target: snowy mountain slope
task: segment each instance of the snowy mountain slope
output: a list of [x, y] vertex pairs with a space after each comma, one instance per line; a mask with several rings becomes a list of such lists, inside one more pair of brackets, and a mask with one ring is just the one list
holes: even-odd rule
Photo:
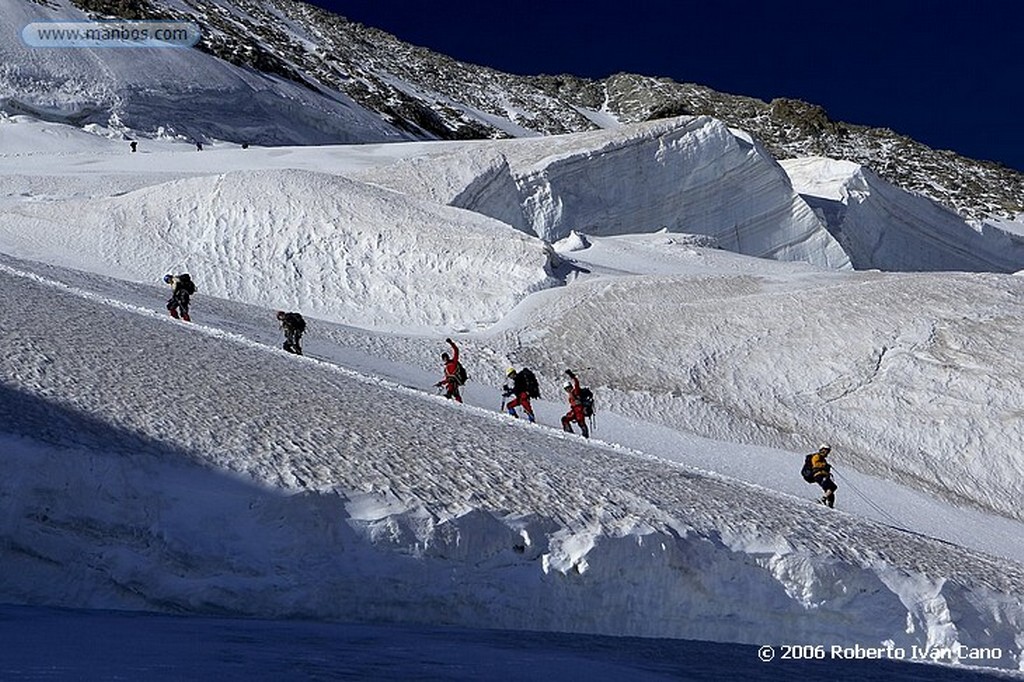
[[[407, 157], [396, 164], [364, 170], [358, 177], [410, 194], [484, 213], [553, 242], [575, 231], [599, 236], [660, 230], [709, 236], [719, 248], [754, 256], [803, 261], [841, 269], [852, 259], [854, 268], [903, 271], [942, 270], [1013, 272], [1024, 266], [1024, 247], [1017, 232], [993, 223], [978, 229], [933, 201], [896, 188], [858, 165], [818, 158], [783, 162], [784, 177], [776, 163], [741, 131], [728, 131], [718, 120], [704, 118], [667, 120], [601, 132], [499, 143], [475, 143], [452, 146], [453, 152]], [[823, 234], [817, 220], [808, 214], [809, 203], [833, 236]], [[804, 200], [793, 200], [791, 182]], [[844, 251], [837, 255], [833, 237]]]
[[[709, 119], [683, 120], [541, 141], [501, 141], [439, 145], [421, 144], [325, 148], [249, 149], [210, 149], [202, 156], [181, 153], [181, 146], [146, 142], [141, 154], [127, 155], [121, 145], [100, 143], [52, 125], [40, 126], [21, 120], [0, 125], [0, 139], [20, 165], [9, 169], [4, 181], [9, 202], [43, 204], [20, 212], [62, 223], [80, 210], [75, 203], [61, 208], [55, 200], [63, 196], [79, 198], [118, 195], [174, 178], [256, 169], [293, 168], [340, 173], [420, 197], [464, 207], [555, 238], [587, 224], [590, 232], [627, 232], [671, 226], [674, 230], [714, 235], [717, 245], [757, 255], [772, 254], [785, 258], [803, 257], [828, 266], [846, 262], [801, 200], [796, 198], [775, 164]], [[910, 215], [918, 230], [934, 230], [942, 242], [942, 249], [920, 250], [918, 258], [898, 264], [883, 250], [875, 261], [862, 257], [862, 264], [885, 268], [886, 264], [930, 269], [947, 267], [1011, 269], [1015, 259], [1009, 255], [984, 262], [967, 252], [974, 241], [990, 251], [1006, 242], [1006, 232], [992, 227], [983, 236], [933, 204], [881, 184], [879, 191], [890, 198], [884, 210], [873, 211], [861, 220], [867, 233], [898, 232], [900, 223], [893, 216]], [[946, 222], [921, 227], [930, 212], [939, 212]], [[136, 201], [134, 197], [117, 197], [112, 204]]]
[[[585, 277], [507, 322], [489, 341], [493, 348], [515, 354], [517, 361], [557, 374], [561, 366], [591, 366], [588, 378], [617, 412], [719, 439], [799, 449], [825, 439], [841, 449], [843, 461], [861, 471], [930, 491], [957, 503], [977, 504], [1019, 520], [1024, 469], [1011, 444], [1024, 442], [1021, 384], [1022, 279], [1003, 275], [842, 273], [771, 263], [729, 262], [732, 258], [673, 242], [674, 236], [626, 237], [627, 249], [596, 238], [590, 248], [559, 252], [586, 272], [607, 273], [613, 263], [620, 276]], [[621, 277], [626, 263], [650, 263], [666, 275]]]
[[648, 232], [663, 229], [711, 236], [721, 248], [756, 256], [805, 261], [831, 267], [846, 267], [848, 259], [803, 202], [797, 198], [776, 163], [742, 134], [731, 132], [712, 118], [669, 120], [593, 133], [457, 147], [456, 154], [407, 159], [391, 166], [371, 170], [360, 176], [369, 181], [488, 215], [549, 241], [561, 239], [574, 230], [599, 235]]
[[[859, 469], [1015, 517], [1021, 465], [1005, 453], [1005, 442], [1020, 442], [1019, 349], [1015, 319], [1021, 279], [963, 275], [900, 277], [869, 274], [849, 280], [795, 264], [773, 264], [695, 249], [691, 237], [675, 234], [570, 239], [558, 246], [565, 264], [552, 270], [546, 245], [490, 218], [435, 203], [464, 195], [489, 159], [503, 158], [508, 168], [533, 168], [532, 141], [392, 145], [315, 149], [228, 149], [182, 153], [172, 144], [151, 153], [27, 155], [2, 176], [0, 235], [5, 252], [141, 281], [153, 281], [169, 268], [192, 270], [202, 291], [265, 307], [298, 307], [307, 313], [368, 328], [415, 331], [494, 327], [469, 361], [471, 375], [500, 377], [512, 357], [557, 376], [566, 360], [603, 369], [591, 380], [608, 390], [620, 413], [710, 436], [802, 450], [822, 438], [837, 442]], [[600, 152], [608, 140], [567, 139], [533, 164], [560, 158], [577, 159], [576, 185], [568, 174], [559, 185], [563, 194], [575, 197], [593, 176], [642, 186], [657, 177]], [[434, 359], [440, 350], [394, 337], [375, 337], [373, 352], [410, 365]], [[705, 175], [694, 172], [693, 200], [716, 203], [714, 161]], [[415, 195], [417, 178], [433, 179], [416, 198], [337, 175], [386, 180]], [[601, 135], [648, 144], [648, 130], [663, 131], [663, 123]], [[560, 282], [573, 283], [563, 292], [516, 307], [529, 293]], [[912, 428], [892, 430], [881, 414], [912, 418]], [[715, 159], [702, 145], [680, 144], [676, 151]], [[835, 353], [821, 349], [848, 336], [850, 345]], [[588, 272], [620, 279], [587, 281]], [[498, 206], [499, 182], [487, 205]], [[649, 351], [626, 353], [636, 342]], [[968, 473], [979, 485], [962, 485]]]
[[[248, 11], [265, 16], [289, 16], [286, 27], [271, 21], [261, 45], [271, 53], [280, 54], [301, 73], [316, 73], [325, 82], [350, 95], [368, 109], [413, 130], [428, 126], [430, 134], [445, 138], [563, 134], [681, 115], [710, 115], [757, 137], [776, 157], [831, 156], [869, 166], [892, 183], [908, 191], [922, 194], [975, 220], [988, 215], [1011, 216], [1024, 210], [1024, 175], [995, 163], [971, 160], [945, 150], [934, 150], [892, 130], [859, 126], [832, 120], [820, 106], [782, 97], [769, 103], [750, 97], [722, 93], [698, 84], [677, 82], [651, 74], [616, 74], [598, 81], [568, 75], [515, 76], [464, 63], [403, 42], [382, 31], [359, 25], [293, 0], [275, 0], [271, 2], [246, 3]], [[311, 40], [321, 47], [319, 53], [291, 48], [295, 40]], [[245, 45], [250, 39], [246, 32], [227, 39]]]
[[[262, 306], [299, 308], [325, 318], [379, 328], [475, 328], [492, 324], [530, 291], [555, 284], [548, 273], [549, 256], [543, 244], [486, 217], [417, 200], [334, 175], [304, 171], [242, 171], [163, 183], [109, 198], [31, 203], [17, 206], [15, 219], [0, 227], [9, 250], [58, 263], [76, 264], [132, 280], [152, 280], [155, 274], [170, 270], [202, 273], [199, 286], [205, 293], [232, 297]], [[464, 289], [473, 289], [473, 298], [463, 296]]]
[[[755, 136], [777, 157], [829, 156], [868, 166], [897, 187], [932, 198], [969, 219], [1012, 218], [1024, 210], [1024, 175], [994, 163], [967, 159], [946, 150], [935, 150], [891, 130], [834, 122], [820, 106], [783, 98], [768, 102], [648, 75], [619, 74], [597, 81], [571, 76], [515, 76], [461, 62], [403, 42], [386, 33], [294, 0], [149, 0], [146, 4], [95, 0], [38, 3], [32, 0], [12, 0], [4, 5], [16, 34], [23, 16], [80, 17], [79, 6], [98, 17], [174, 18], [198, 24], [203, 35], [196, 49], [225, 62], [202, 61], [196, 73], [220, 72], [243, 73], [246, 84], [226, 92], [256, 92], [256, 97], [235, 99], [234, 109], [253, 115], [240, 117], [220, 108], [222, 102], [203, 100], [215, 115], [197, 120], [193, 112], [181, 109], [199, 95], [192, 86], [181, 90], [177, 72], [170, 77], [157, 64], [154, 71], [170, 84], [157, 83], [142, 91], [113, 83], [117, 99], [81, 80], [95, 61], [86, 50], [73, 55], [85, 63], [63, 65], [44, 51], [17, 52], [18, 66], [7, 79], [13, 94], [6, 104], [0, 95], [0, 112], [25, 113], [23, 102], [43, 101], [48, 107], [82, 112], [75, 120], [90, 116], [121, 129], [129, 101], [162, 108], [130, 105], [131, 134], [153, 135], [162, 127], [231, 140], [281, 144], [412, 137], [418, 139], [474, 139], [563, 134], [681, 115], [710, 115]], [[145, 79], [144, 71], [122, 73], [115, 67], [118, 78]], [[45, 73], [43, 89], [31, 74]], [[167, 99], [154, 96], [159, 90], [171, 93]], [[100, 64], [114, 57], [100, 54]]]
[[[954, 644], [1000, 647], [1007, 657], [984, 664], [1018, 668], [1024, 616], [1019, 599], [1024, 580], [1020, 566], [613, 446], [592, 443], [467, 406], [459, 406], [318, 361], [295, 358], [216, 327], [245, 325], [252, 311], [208, 298], [211, 324], [180, 325], [159, 315], [162, 292], [154, 287], [105, 283], [95, 293], [35, 275], [10, 261], [0, 271], [4, 345], [12, 351], [0, 359], [5, 456], [0, 585], [6, 602], [450, 623], [459, 625], [683, 637], [755, 643], [797, 641], [916, 645], [934, 650]], [[101, 293], [120, 289], [120, 300]]]
[[[353, 148], [350, 158], [327, 149], [311, 164], [308, 151], [238, 149], [187, 154], [169, 149], [106, 158], [93, 152], [67, 156], [30, 155], [4, 179], [8, 220], [0, 224], [0, 236], [7, 252], [142, 281], [172, 268], [199, 272], [206, 292], [260, 305], [297, 307], [329, 319], [376, 328], [478, 328], [495, 323], [529, 292], [555, 284], [545, 244], [511, 228], [533, 229], [550, 238], [583, 223], [602, 232], [671, 228], [702, 230], [718, 235], [722, 245], [754, 253], [842, 267], [845, 255], [790, 187], [779, 167], [710, 119], [663, 122], [581, 137], [551, 138], [559, 146], [518, 141], [404, 147]], [[506, 159], [506, 182], [479, 175], [469, 158]], [[328, 171], [289, 170], [278, 161], [291, 155], [308, 158], [296, 165]], [[425, 164], [402, 165], [417, 149]], [[416, 185], [424, 176], [437, 179], [433, 185]], [[386, 184], [407, 192], [401, 195], [378, 186]], [[523, 222], [527, 210], [534, 212], [531, 225]], [[459, 209], [434, 203], [446, 198]], [[153, 172], [151, 187], [139, 179]], [[594, 207], [593, 198], [604, 194], [605, 202]], [[214, 175], [221, 168], [240, 169]]]
[[44, 120], [97, 125], [123, 135], [170, 136], [193, 140], [228, 139], [263, 144], [312, 144], [409, 139], [406, 135], [339, 92], [325, 94], [278, 75], [237, 66], [192, 48], [46, 48], [29, 46], [21, 38], [21, 30], [33, 22], [80, 21], [89, 17], [68, 0], [40, 3], [13, 0], [0, 4], [0, 25], [13, 36], [0, 44], [0, 110], [6, 114], [28, 114]]
[[796, 189], [807, 202], [824, 216], [831, 232], [842, 245], [856, 269], [874, 268], [893, 271], [938, 270], [965, 270], [1007, 272], [1019, 270], [1024, 257], [1024, 241], [1019, 234], [990, 225], [982, 229], [970, 229], [958, 215], [923, 197], [908, 194], [882, 180], [870, 170], [856, 164], [817, 157], [782, 161]]
[[[916, 645], [938, 654], [954, 643], [999, 648], [983, 664], [1022, 669], [1022, 523], [1011, 501], [1019, 499], [1021, 423], [1020, 276], [829, 272], [803, 263], [762, 261], [712, 249], [710, 237], [676, 233], [630, 234], [637, 224], [659, 231], [663, 215], [693, 233], [741, 214], [772, 227], [766, 240], [800, 240], [808, 218], [814, 239], [832, 240], [750, 138], [708, 118], [644, 125], [580, 137], [479, 143], [260, 149], [213, 143], [202, 154], [174, 139], [146, 139], [137, 155], [116, 141], [8, 118], [0, 121], [0, 252], [41, 260], [27, 264], [0, 254], [0, 455], [6, 475], [0, 483], [0, 601], [212, 613], [403, 621], [741, 641]], [[887, 231], [928, 228], [946, 240], [956, 229], [882, 186], [842, 215], [887, 245], [910, 242]], [[551, 428], [565, 410], [557, 379], [568, 364], [599, 392], [598, 441], [587, 443]], [[537, 428], [497, 415], [500, 380], [507, 365], [531, 364], [543, 377]], [[833, 442], [840, 487], [839, 510], [816, 507], [814, 490], [795, 476], [803, 452], [823, 438]], [[437, 356], [446, 333], [458, 337], [472, 378], [462, 407], [425, 395], [438, 377]], [[167, 288], [124, 280], [155, 281], [168, 268], [193, 270], [199, 282], [194, 325], [173, 324], [162, 311]], [[283, 355], [271, 311], [281, 305], [310, 313], [309, 358]], [[970, 234], [913, 262], [1010, 267]], [[172, 2], [177, 9], [226, 10], [249, 27], [282, 2]], [[682, 217], [644, 192], [684, 184]], [[846, 178], [807, 166], [806, 186], [853, 188]], [[41, 115], [93, 114], [74, 90], [70, 107]], [[558, 264], [542, 240], [522, 234], [535, 226], [557, 244]], [[309, 27], [289, 19], [285, 30], [296, 37]], [[608, 124], [614, 112], [581, 114]]]
[[[513, 227], [554, 240], [577, 230], [599, 234], [671, 231], [708, 235], [705, 245], [843, 268], [848, 259], [772, 160], [711, 118], [664, 121], [589, 134], [529, 140], [344, 146], [317, 148], [249, 148], [214, 146], [199, 154], [186, 144], [148, 141], [133, 155], [119, 142], [97, 140], [67, 127], [18, 120], [0, 124], [0, 138], [14, 163], [0, 170], [0, 239], [8, 253], [89, 269], [132, 280], [148, 280], [172, 267], [200, 272], [206, 292], [266, 306], [290, 306], [363, 327], [478, 328], [495, 323], [529, 292], [554, 284], [572, 272], [553, 269], [545, 246], [516, 232]], [[837, 233], [873, 235], [884, 244], [942, 244], [899, 258], [884, 248], [869, 256], [853, 237], [844, 236], [863, 266], [1016, 270], [1024, 267], [1024, 255], [1003, 247], [1013, 234], [990, 227], [983, 235], [934, 205], [877, 181], [875, 194], [886, 199], [858, 203], [845, 226], [826, 213]], [[465, 225], [484, 238], [468, 240]], [[814, 164], [802, 176], [814, 183]], [[488, 297], [464, 295], [475, 287]], [[946, 222], [928, 221], [937, 212]]]

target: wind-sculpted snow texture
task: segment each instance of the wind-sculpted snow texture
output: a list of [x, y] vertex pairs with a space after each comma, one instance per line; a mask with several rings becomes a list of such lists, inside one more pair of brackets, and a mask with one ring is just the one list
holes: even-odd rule
[[245, 140], [257, 144], [315, 144], [409, 139], [406, 135], [354, 102], [339, 91], [328, 96], [278, 76], [238, 67], [194, 49], [156, 48], [41, 48], [25, 45], [19, 32], [32, 22], [83, 21], [89, 17], [66, 0], [53, 0], [42, 4], [17, 0], [0, 3], [0, 24], [8, 33], [0, 44], [0, 113], [29, 114], [45, 120], [98, 125], [130, 135], [173, 137], [203, 141], [219, 139]]
[[218, 302], [222, 326], [182, 325], [153, 312], [163, 296], [156, 287], [125, 286], [53, 270], [34, 273], [7, 258], [1, 268], [0, 403], [5, 474], [0, 481], [1, 596], [4, 602], [282, 616], [432, 622], [475, 626], [663, 636], [756, 643], [791, 642], [999, 647], [1005, 658], [982, 663], [1017, 668], [1024, 627], [1021, 567], [624, 449], [581, 439], [433, 397], [319, 361], [286, 355], [221, 327], [246, 328], [249, 309]]
[[240, 171], [216, 176], [176, 180], [105, 199], [46, 202], [22, 206], [12, 241], [28, 252], [41, 242], [54, 245], [47, 255], [64, 263], [91, 263], [93, 269], [130, 279], [151, 280], [170, 269], [194, 273], [202, 293], [230, 297], [263, 306], [299, 308], [320, 317], [380, 328], [472, 328], [490, 326], [531, 291], [551, 285], [548, 249], [540, 242], [491, 219], [408, 197], [333, 175], [294, 170]]
[[796, 189], [808, 203], [823, 215], [830, 231], [842, 245], [855, 269], [878, 269], [890, 271], [924, 271], [955, 270], [1013, 272], [1024, 266], [1024, 237], [988, 224], [975, 230], [955, 213], [924, 197], [909, 194], [882, 180], [867, 168], [853, 163], [817, 157], [782, 161]]
[[583, 134], [489, 143], [489, 154], [481, 158], [480, 146], [458, 148], [451, 154], [404, 160], [391, 167], [370, 171], [364, 178], [402, 191], [488, 215], [549, 241], [557, 241], [574, 231], [597, 235], [651, 232], [661, 230], [712, 236], [721, 248], [753, 256], [805, 261], [828, 267], [848, 267], [848, 258], [810, 209], [793, 191], [780, 167], [748, 138], [712, 118], [676, 119]]
[[832, 273], [765, 263], [759, 268], [686, 246], [673, 248], [667, 235], [621, 238], [629, 248], [599, 239], [587, 248], [561, 252], [582, 268], [597, 271], [643, 261], [649, 271], [690, 270], [693, 275], [617, 277], [576, 282], [563, 296], [532, 308], [493, 344], [508, 344], [525, 363], [557, 371], [560, 366], [593, 366], [589, 378], [616, 404], [616, 410], [709, 436], [799, 449], [827, 440], [837, 448], [839, 463], [929, 490], [960, 503], [978, 504], [1014, 518], [1022, 519], [1019, 501], [1024, 493], [1024, 464], [1015, 445], [1024, 442], [1024, 414], [1020, 389], [1024, 376], [1020, 340], [1024, 334], [1024, 278], [997, 274]]

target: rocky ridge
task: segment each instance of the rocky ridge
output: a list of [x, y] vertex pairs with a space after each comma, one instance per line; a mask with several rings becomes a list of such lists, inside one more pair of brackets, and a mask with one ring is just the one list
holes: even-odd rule
[[77, 6], [97, 16], [132, 18], [178, 18], [197, 22], [204, 35], [198, 47], [224, 60], [289, 79], [326, 95], [339, 90], [414, 139], [474, 139], [562, 134], [597, 129], [602, 117], [630, 123], [686, 114], [712, 116], [754, 135], [779, 159], [819, 155], [863, 164], [898, 187], [929, 197], [969, 219], [1011, 218], [1024, 211], [1024, 174], [997, 163], [966, 158], [951, 151], [936, 150], [892, 130], [833, 121], [820, 106], [790, 99], [763, 100], [718, 92], [704, 86], [637, 74], [616, 74], [600, 81], [567, 75], [520, 76], [470, 64], [401, 41], [386, 32], [351, 21], [298, 0], [146, 0], [132, 3], [121, 0], [70, 0]]

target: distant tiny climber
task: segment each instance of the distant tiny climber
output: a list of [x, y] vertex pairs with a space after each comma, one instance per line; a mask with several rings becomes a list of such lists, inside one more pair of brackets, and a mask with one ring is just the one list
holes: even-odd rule
[[172, 294], [167, 303], [167, 308], [172, 318], [179, 319], [179, 309], [181, 319], [186, 322], [190, 321], [189, 309], [190, 303], [190, 296], [195, 293], [196, 288], [189, 274], [185, 273], [175, 275], [168, 273], [163, 278], [164, 282], [172, 287]]
[[829, 444], [822, 444], [817, 452], [807, 455], [801, 473], [806, 481], [820, 485], [825, 494], [817, 501], [833, 509], [835, 500], [835, 493], [837, 486], [832, 479], [831, 466], [826, 459], [832, 450]]
[[302, 355], [301, 342], [301, 338], [306, 328], [306, 324], [303, 317], [300, 313], [294, 312], [276, 311], [276, 318], [280, 323], [285, 335], [285, 341], [283, 345], [283, 349], [293, 354]]
[[521, 406], [529, 422], [536, 422], [530, 399], [540, 397], [538, 384], [534, 374], [529, 368], [523, 368], [518, 371], [513, 368], [509, 368], [506, 373], [508, 381], [503, 388], [503, 397], [512, 399], [502, 405], [509, 415], [519, 418], [515, 408]]
[[132, 153], [138, 152], [137, 151], [138, 141], [132, 140], [130, 143], [130, 149]]
[[566, 369], [565, 374], [568, 378], [563, 384], [563, 388], [566, 392], [570, 410], [560, 419], [564, 432], [574, 433], [571, 425], [574, 421], [580, 426], [581, 434], [584, 438], [589, 438], [589, 430], [586, 419], [587, 411], [579, 380], [571, 369]]
[[463, 402], [459, 388], [465, 383], [468, 378], [464, 369], [459, 360], [460, 355], [459, 349], [451, 338], [444, 339], [452, 349], [452, 354], [444, 352], [440, 355], [444, 366], [444, 378], [434, 385], [445, 390], [445, 398], [453, 399], [459, 403]]

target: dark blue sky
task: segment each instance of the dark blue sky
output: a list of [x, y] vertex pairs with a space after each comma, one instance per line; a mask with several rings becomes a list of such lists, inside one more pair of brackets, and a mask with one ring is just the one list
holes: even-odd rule
[[1024, 112], [1024, 3], [1017, 0], [864, 0], [857, 2], [790, 0], [593, 0], [586, 2], [539, 0], [452, 2], [417, 2], [393, 0], [313, 0], [317, 4], [359, 22], [388, 31], [403, 40], [462, 60], [517, 74], [564, 73], [599, 78], [618, 72], [631, 72], [705, 85], [721, 91], [769, 100], [783, 95], [822, 105], [832, 118], [856, 124], [889, 127], [931, 146], [1024, 170], [1024, 137], [1020, 119]]

